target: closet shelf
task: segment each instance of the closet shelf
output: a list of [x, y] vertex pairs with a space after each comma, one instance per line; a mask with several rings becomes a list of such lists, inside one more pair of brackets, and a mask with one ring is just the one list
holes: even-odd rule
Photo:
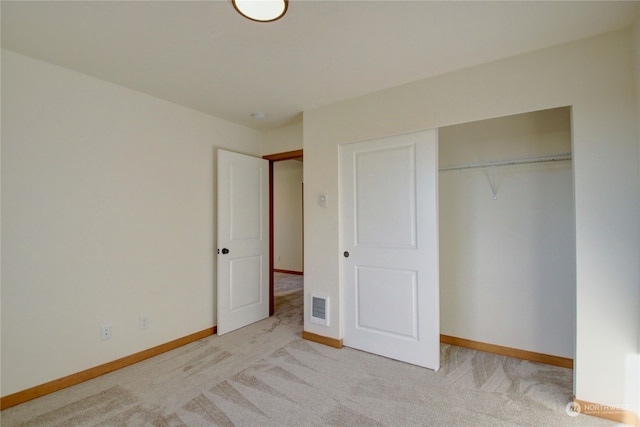
[[440, 167], [438, 171], [457, 170], [498, 166], [514, 165], [538, 163], [558, 161], [564, 161], [573, 159], [571, 153], [563, 153], [554, 155], [534, 157], [510, 159], [506, 160], [494, 161], [478, 162], [454, 165]]

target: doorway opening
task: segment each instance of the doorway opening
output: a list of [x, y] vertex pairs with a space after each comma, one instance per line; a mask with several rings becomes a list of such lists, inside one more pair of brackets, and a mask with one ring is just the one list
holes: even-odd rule
[[[303, 150], [292, 151], [263, 156], [269, 163], [269, 195], [270, 227], [269, 284], [269, 314], [272, 315], [282, 307], [286, 306], [293, 292], [302, 292], [303, 268], [303, 191], [302, 177], [303, 167]], [[278, 295], [278, 304], [275, 303]]]

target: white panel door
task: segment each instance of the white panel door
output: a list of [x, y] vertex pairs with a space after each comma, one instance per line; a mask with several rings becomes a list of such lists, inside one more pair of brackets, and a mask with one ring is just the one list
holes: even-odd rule
[[258, 158], [222, 150], [218, 150], [218, 216], [217, 333], [221, 335], [268, 317], [269, 313], [269, 232], [268, 161]]
[[439, 286], [438, 263], [437, 176], [437, 130], [424, 131], [344, 145], [340, 148], [341, 213], [343, 262], [342, 269], [344, 304], [344, 345], [369, 352], [436, 370], [439, 369]]

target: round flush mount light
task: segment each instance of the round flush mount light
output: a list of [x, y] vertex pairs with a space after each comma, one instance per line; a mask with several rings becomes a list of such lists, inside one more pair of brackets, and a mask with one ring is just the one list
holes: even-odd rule
[[288, 0], [232, 0], [232, 3], [235, 9], [243, 16], [251, 20], [258, 22], [272, 22], [277, 20], [284, 16], [288, 7]]

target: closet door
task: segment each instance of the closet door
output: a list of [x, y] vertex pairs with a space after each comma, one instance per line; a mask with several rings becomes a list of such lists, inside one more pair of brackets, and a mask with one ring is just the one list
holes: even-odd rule
[[347, 346], [432, 369], [439, 370], [439, 311], [437, 193], [437, 130], [429, 130], [345, 145], [340, 147], [342, 251], [343, 260], [344, 342]]

